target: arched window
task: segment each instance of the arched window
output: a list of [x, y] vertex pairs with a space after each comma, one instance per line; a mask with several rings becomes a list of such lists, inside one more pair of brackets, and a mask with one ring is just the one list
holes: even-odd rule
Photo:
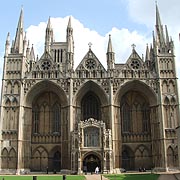
[[129, 105], [125, 102], [122, 106], [121, 110], [122, 114], [121, 112], [123, 121], [122, 123], [123, 125], [123, 132], [130, 132], [131, 130], [131, 121], [130, 114], [131, 116], [130, 109]]
[[82, 108], [82, 119], [85, 120], [89, 118], [93, 118], [99, 120], [100, 120], [101, 116], [100, 118], [100, 102], [97, 96], [91, 92], [87, 94], [86, 94], [82, 100], [81, 106]]
[[99, 135], [99, 128], [93, 127], [87, 127], [89, 128], [85, 128], [84, 131], [84, 147], [96, 147], [100, 146]]
[[129, 91], [122, 97], [121, 102], [121, 106], [120, 108], [122, 128], [122, 133], [143, 134], [141, 133], [150, 133], [150, 111], [149, 104], [147, 100], [143, 95], [136, 91]]
[[142, 132], [149, 132], [149, 128], [150, 124], [149, 125], [150, 120], [149, 117], [150, 119], [149, 113], [150, 115], [150, 111], [148, 106], [146, 105], [148, 104], [144, 104], [142, 111], [143, 111], [143, 117], [142, 128]]
[[60, 132], [60, 106], [57, 102], [53, 107], [53, 132]]
[[33, 108], [32, 114], [33, 118], [33, 133], [39, 133], [39, 110], [38, 106], [36, 106], [34, 107]]

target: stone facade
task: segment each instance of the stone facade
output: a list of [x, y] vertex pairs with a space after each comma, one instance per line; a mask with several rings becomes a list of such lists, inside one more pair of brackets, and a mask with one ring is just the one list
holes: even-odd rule
[[173, 41], [169, 37], [167, 27], [163, 30], [157, 5], [156, 8], [156, 34], [153, 34], [153, 42], [151, 46], [147, 46], [145, 58], [141, 58], [132, 45], [132, 53], [124, 64], [115, 63], [115, 54], [112, 47], [111, 35], [107, 47], [107, 69], [105, 69], [94, 53], [90, 45], [88, 51], [78, 66], [74, 70], [74, 49], [73, 30], [70, 17], [67, 27], [66, 42], [58, 42], [54, 41], [53, 29], [49, 18], [46, 30], [44, 52], [39, 59], [35, 57], [33, 47], [30, 48], [24, 32], [23, 21], [23, 9], [20, 15], [15, 39], [10, 46], [10, 35], [8, 34], [5, 47], [1, 102], [0, 125], [1, 130], [0, 137], [1, 141], [0, 146], [0, 165], [1, 173], [22, 173], [26, 171], [46, 171], [47, 167], [49, 171], [69, 170], [74, 173], [90, 172], [94, 171], [95, 167], [99, 166], [101, 171], [107, 171], [111, 173], [122, 168], [129, 170], [136, 170], [142, 167], [147, 169], [154, 168], [160, 168], [168, 171], [168, 167], [173, 168], [179, 167], [176, 129], [179, 125], [179, 108], [178, 91], [174, 49]]

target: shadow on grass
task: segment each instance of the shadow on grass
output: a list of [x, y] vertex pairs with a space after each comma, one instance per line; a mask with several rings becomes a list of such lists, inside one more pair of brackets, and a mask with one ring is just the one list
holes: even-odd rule
[[110, 180], [158, 180], [159, 175], [155, 174], [123, 174], [119, 175], [106, 175], [105, 177], [109, 179]]

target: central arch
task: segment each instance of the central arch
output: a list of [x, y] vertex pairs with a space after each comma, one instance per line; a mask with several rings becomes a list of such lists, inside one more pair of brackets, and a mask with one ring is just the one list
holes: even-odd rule
[[84, 157], [83, 164], [83, 171], [86, 172], [94, 173], [95, 172], [95, 168], [98, 166], [101, 172], [101, 161], [99, 157], [94, 153], [92, 153], [94, 152], [90, 153]]

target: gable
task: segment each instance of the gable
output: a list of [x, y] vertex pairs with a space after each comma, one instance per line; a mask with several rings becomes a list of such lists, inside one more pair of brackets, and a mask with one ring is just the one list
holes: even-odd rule
[[80, 63], [77, 67], [75, 71], [87, 71], [92, 72], [90, 71], [100, 70], [104, 72], [107, 70], [104, 67], [95, 55], [91, 49], [89, 49], [89, 50]]

